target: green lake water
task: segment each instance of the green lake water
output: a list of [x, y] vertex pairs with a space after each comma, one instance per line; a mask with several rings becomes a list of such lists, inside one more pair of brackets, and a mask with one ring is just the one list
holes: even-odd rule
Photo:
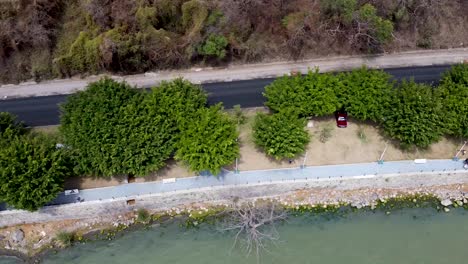
[[[349, 215], [344, 218], [327, 219], [307, 216], [293, 218], [278, 226], [281, 241], [276, 245], [271, 245], [261, 258], [261, 263], [284, 264], [438, 264], [468, 264], [468, 211], [460, 210], [453, 210], [449, 213], [440, 213], [430, 209], [407, 209], [387, 215], [383, 213], [361, 213]], [[99, 241], [76, 246], [45, 258], [42, 263], [51, 264], [57, 263], [82, 264], [102, 264], [106, 263], [117, 264], [165, 264], [220, 264], [257, 263], [255, 256], [247, 257], [240, 247], [230, 251], [233, 241], [232, 235], [217, 233], [212, 227], [206, 226], [199, 229], [186, 230], [174, 224], [168, 226], [158, 227], [128, 233], [112, 241]]]

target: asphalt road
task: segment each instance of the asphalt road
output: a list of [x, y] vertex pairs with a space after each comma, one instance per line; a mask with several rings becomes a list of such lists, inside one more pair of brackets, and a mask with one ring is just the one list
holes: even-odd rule
[[[259, 79], [243, 81], [236, 81], [220, 83], [210, 83], [202, 85], [208, 93], [208, 100], [210, 104], [214, 104], [222, 102], [226, 108], [230, 108], [234, 105], [239, 104], [243, 107], [252, 107], [261, 106], [265, 103], [262, 94], [265, 86], [272, 82], [274, 78], [267, 79]], [[40, 126], [55, 125], [59, 123], [59, 109], [58, 105], [66, 100], [67, 95], [58, 95], [54, 96], [33, 97], [0, 101], [0, 112], [10, 112], [16, 115], [29, 126]], [[450, 67], [449, 65], [443, 65], [441, 66], [431, 66], [385, 69], [385, 71], [392, 75], [397, 80], [413, 78], [417, 82], [433, 84], [438, 82], [442, 73]]]

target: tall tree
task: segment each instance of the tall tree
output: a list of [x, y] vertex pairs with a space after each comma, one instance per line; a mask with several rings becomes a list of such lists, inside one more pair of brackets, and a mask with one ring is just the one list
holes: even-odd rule
[[361, 120], [370, 120], [378, 122], [382, 121], [383, 113], [385, 109], [389, 107], [393, 86], [393, 85], [390, 81], [390, 75], [380, 70], [373, 70], [363, 67], [363, 68], [346, 73], [340, 74], [340, 78], [343, 84], [343, 92], [339, 93], [341, 100], [342, 98], [343, 105], [351, 116]]
[[305, 151], [306, 147], [310, 140], [310, 137], [308, 133], [305, 129], [305, 119], [299, 118], [294, 114], [283, 112], [282, 112], [271, 115], [267, 115], [263, 113], [259, 113], [257, 114], [253, 128], [253, 135], [256, 145], [263, 149], [267, 155], [271, 156], [278, 160], [288, 158], [293, 158]]
[[62, 189], [65, 177], [69, 175], [69, 161], [62, 150], [58, 150], [54, 141], [44, 136], [32, 135], [16, 136], [10, 138], [8, 145], [3, 146], [0, 150], [0, 199], [10, 205], [18, 209], [24, 209], [33, 211], [53, 200]]
[[400, 141], [402, 147], [407, 148], [413, 146], [425, 148], [431, 144], [438, 141], [445, 132], [443, 120], [441, 113], [442, 107], [441, 101], [434, 94], [432, 87], [424, 84], [418, 84], [413, 81], [403, 81], [401, 85], [396, 89], [392, 99], [392, 105], [385, 111], [384, 122], [384, 130], [390, 136]]
[[450, 134], [457, 136], [468, 138], [468, 64], [461, 64], [455, 66], [449, 71], [445, 73], [438, 88], [436, 90], [436, 94], [442, 100], [444, 121], [445, 126]]
[[285, 76], [276, 80], [265, 88], [264, 96], [267, 98], [266, 106], [276, 112], [292, 110], [303, 117], [312, 116], [322, 116], [331, 114], [342, 105], [338, 99], [337, 94], [341, 89], [341, 84], [336, 76], [326, 73], [321, 74], [316, 70], [310, 72], [304, 76]]
[[184, 161], [192, 171], [198, 172], [205, 171], [209, 171], [215, 175], [219, 174], [223, 166], [232, 164], [239, 155], [239, 146], [237, 141], [238, 135], [236, 128], [236, 124], [232, 118], [226, 113], [222, 112], [222, 107], [219, 105], [208, 108], [203, 108], [199, 109], [193, 119], [186, 123], [186, 127], [183, 129], [176, 154], [176, 159]]

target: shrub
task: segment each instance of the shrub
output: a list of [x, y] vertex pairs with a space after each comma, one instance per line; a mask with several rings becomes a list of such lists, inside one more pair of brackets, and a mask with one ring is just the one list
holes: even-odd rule
[[60, 244], [63, 247], [68, 247], [72, 245], [75, 239], [75, 234], [71, 232], [60, 231], [56, 236], [56, 239]]
[[438, 141], [444, 133], [444, 126], [441, 114], [442, 106], [440, 101], [433, 93], [433, 88], [427, 85], [422, 84], [418, 84], [413, 81], [403, 81], [392, 97], [392, 102], [390, 107], [385, 111], [384, 126], [385, 132], [391, 137], [400, 141], [403, 148], [414, 146], [425, 148], [431, 144]]
[[445, 73], [439, 86], [436, 90], [437, 97], [441, 99], [443, 107], [444, 124], [448, 131], [447, 132], [453, 135], [468, 138], [468, 65], [456, 65], [449, 71]]
[[246, 117], [241, 108], [241, 105], [234, 105], [233, 108], [233, 115], [235, 120], [238, 125], [241, 125], [245, 123], [246, 121]]
[[62, 150], [57, 150], [55, 142], [44, 136], [36, 135], [26, 135], [22, 136], [14, 136], [10, 138], [8, 143], [0, 149], [0, 199], [10, 205], [18, 209], [25, 209], [31, 211], [36, 210], [55, 198], [62, 189], [65, 178], [70, 174], [70, 166], [69, 161]]
[[355, 118], [362, 120], [370, 120], [378, 122], [382, 121], [384, 110], [389, 107], [393, 86], [390, 82], [390, 75], [380, 70], [371, 70], [366, 68], [362, 68], [348, 73], [340, 74], [340, 78], [343, 84], [343, 92], [340, 93], [343, 105], [348, 113]]
[[6, 112], [0, 112], [0, 138], [2, 138], [7, 130], [10, 130], [9, 134], [12, 135], [20, 135], [25, 133], [26, 131], [23, 123], [17, 121], [15, 116], [13, 114]]
[[73, 43], [70, 47], [67, 54], [63, 56], [56, 59], [58, 70], [56, 71], [61, 72], [63, 68], [68, 69], [72, 74], [77, 73], [82, 73], [87, 72], [96, 73], [102, 69], [101, 61], [102, 61], [101, 55], [100, 46], [103, 40], [102, 35], [94, 38], [89, 33], [85, 32], [81, 32], [78, 37]]
[[305, 151], [306, 147], [310, 140], [309, 134], [305, 129], [305, 120], [292, 113], [281, 112], [272, 115], [268, 115], [261, 113], [257, 114], [253, 128], [253, 136], [256, 145], [265, 151], [266, 154], [273, 157], [278, 160], [288, 158], [293, 158]]
[[147, 223], [151, 220], [151, 216], [147, 210], [142, 208], [141, 208], [137, 210], [137, 218], [136, 220], [141, 223]]
[[302, 117], [313, 116], [322, 116], [334, 113], [341, 105], [336, 93], [342, 90], [341, 83], [337, 77], [327, 73], [321, 74], [316, 70], [310, 72], [305, 76], [286, 76], [276, 79], [272, 84], [268, 85], [265, 89], [264, 95], [267, 99], [266, 105], [275, 112], [288, 111], [293, 111]]
[[239, 156], [238, 133], [235, 124], [230, 116], [223, 112], [221, 106], [219, 105], [209, 108], [202, 108], [197, 111], [195, 116], [187, 123], [185, 128], [181, 133], [181, 137], [178, 143], [178, 148], [175, 157], [176, 159], [184, 161], [192, 171], [198, 172], [205, 171], [209, 171], [215, 175], [219, 174], [222, 167], [233, 163], [235, 159]]
[[393, 25], [391, 21], [383, 19], [377, 15], [377, 10], [373, 5], [369, 4], [364, 4], [359, 10], [359, 20], [368, 24], [368, 30], [369, 34], [375, 38], [376, 44], [384, 44], [392, 38], [393, 29]]
[[202, 55], [207, 56], [213, 56], [219, 59], [223, 59], [226, 55], [226, 48], [228, 44], [228, 43], [227, 39], [223, 36], [222, 35], [210, 34], [209, 36], [202, 45], [198, 48], [198, 52]]

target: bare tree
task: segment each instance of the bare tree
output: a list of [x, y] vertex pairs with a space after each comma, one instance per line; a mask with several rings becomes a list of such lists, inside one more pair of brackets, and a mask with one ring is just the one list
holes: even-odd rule
[[224, 232], [231, 231], [236, 231], [233, 245], [231, 249], [235, 248], [238, 243], [242, 240], [247, 255], [250, 255], [254, 251], [258, 261], [260, 258], [261, 252], [266, 249], [266, 243], [278, 241], [279, 236], [274, 223], [287, 219], [287, 212], [276, 204], [271, 202], [267, 202], [259, 204], [250, 203], [240, 204], [234, 204], [232, 208], [228, 209], [227, 214], [219, 230]]

